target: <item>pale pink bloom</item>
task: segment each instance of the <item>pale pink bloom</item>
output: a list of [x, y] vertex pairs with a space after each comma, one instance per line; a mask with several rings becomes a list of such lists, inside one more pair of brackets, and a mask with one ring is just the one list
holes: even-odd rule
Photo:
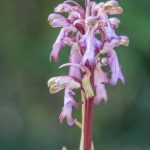
[[[81, 60], [80, 48], [78, 44], [76, 43], [74, 43], [73, 47], [72, 45], [69, 61], [70, 59], [70, 63], [80, 64]], [[81, 79], [81, 69], [77, 67], [73, 66], [70, 66], [69, 71], [69, 76], [76, 77], [74, 78]]]
[[109, 1], [108, 1], [104, 3], [105, 2], [99, 2], [101, 3], [97, 4], [95, 8], [95, 12], [100, 13], [98, 14], [102, 13], [105, 13], [107, 15], [115, 15], [120, 14], [124, 11], [123, 10], [119, 5], [119, 3], [115, 0], [111, 0]]
[[121, 67], [119, 63], [117, 55], [114, 49], [113, 48], [112, 44], [108, 42], [106, 42], [103, 48], [103, 52], [106, 52], [108, 55], [108, 64], [110, 68], [111, 72], [111, 75], [110, 84], [115, 86], [117, 83], [118, 79], [122, 79], [121, 80], [123, 84], [125, 83], [125, 79], [123, 73], [122, 75]]
[[100, 104], [102, 100], [107, 101], [108, 98], [106, 88], [105, 86], [107, 82], [108, 84], [108, 79], [107, 74], [102, 71], [100, 63], [98, 63], [94, 71], [94, 79], [95, 91], [96, 93], [94, 94], [96, 94], [94, 98], [94, 102], [96, 105]]
[[118, 19], [110, 19], [108, 18], [108, 14], [112, 15], [113, 14], [119, 14], [123, 12], [121, 12], [122, 8], [119, 5], [117, 1], [113, 0], [111, 0], [105, 3], [102, 3], [104, 2], [98, 4], [95, 8], [95, 12], [97, 13], [97, 17], [99, 18], [99, 27], [104, 33], [105, 42], [106, 41], [111, 41], [113, 38], [118, 39], [120, 38], [118, 37], [120, 36], [116, 35], [114, 28], [115, 29], [114, 27], [117, 27], [119, 24], [120, 23]]
[[[67, 0], [57, 6], [54, 10], [55, 13], [50, 14], [48, 18], [49, 24], [53, 27], [62, 27], [62, 28], [53, 46], [52, 51], [50, 55], [50, 59], [54, 59], [57, 63], [59, 60], [59, 53], [62, 48], [67, 45], [71, 47], [71, 50], [69, 59], [69, 63], [63, 65], [59, 68], [69, 66], [69, 72], [68, 76], [63, 76], [51, 78], [48, 82], [48, 86], [51, 93], [56, 93], [64, 89], [65, 89], [64, 105], [62, 111], [60, 115], [60, 119], [61, 123], [66, 117], [68, 125], [72, 125], [74, 123], [74, 119], [72, 117], [72, 108], [78, 106], [73, 97], [74, 95], [73, 89], [81, 89], [84, 91], [86, 99], [94, 97], [94, 102], [97, 106], [102, 100], [107, 101], [107, 97], [106, 84], [109, 83], [112, 85], [116, 85], [119, 78], [124, 84], [125, 82], [124, 75], [122, 74], [121, 67], [119, 63], [115, 48], [121, 45], [128, 46], [129, 44], [129, 40], [127, 36], [120, 36], [116, 34], [115, 29], [120, 25], [120, 20], [115, 17], [112, 18], [108, 15], [115, 15], [120, 14], [124, 11], [119, 5], [119, 3], [115, 0], [111, 0], [104, 2], [97, 3], [93, 1], [86, 1], [87, 5], [87, 9], [80, 7], [82, 6], [72, 0]], [[110, 71], [104, 72], [101, 68], [106, 65], [110, 67]], [[93, 70], [94, 72], [94, 85], [91, 84], [91, 76]], [[65, 18], [61, 13], [68, 14]], [[102, 54], [107, 54], [104, 58]]]
[[69, 22], [66, 18], [59, 14], [53, 13], [48, 16], [48, 20], [50, 25], [55, 28], [56, 26], [56, 28], [59, 27], [64, 27], [69, 26], [70, 23]]
[[64, 108], [63, 106], [62, 111], [59, 117], [61, 124], [66, 117], [67, 121], [67, 122], [69, 126], [72, 126], [74, 123], [74, 119], [72, 117], [72, 111], [73, 107], [76, 108], [77, 108], [78, 105], [75, 101], [73, 97], [75, 94], [71, 89], [67, 87], [65, 90], [64, 103]]
[[50, 56], [50, 60], [52, 60], [52, 57], [57, 63], [59, 60], [59, 56], [58, 55], [60, 51], [61, 48], [63, 48], [65, 39], [70, 33], [76, 32], [76, 29], [75, 28], [70, 26], [71, 27], [66, 27], [62, 28], [53, 46], [52, 52], [51, 52]]
[[111, 41], [113, 38], [118, 39], [117, 33], [116, 35], [114, 28], [112, 27], [114, 26], [112, 26], [110, 21], [108, 17], [105, 13], [101, 12], [103, 13], [98, 14], [99, 19], [103, 21], [103, 23], [101, 27], [100, 27], [103, 31], [105, 36], [105, 40], [107, 41]]
[[61, 13], [65, 13], [63, 12], [67, 13], [72, 16], [74, 13], [78, 13], [78, 15], [76, 16], [80, 17], [84, 17], [85, 11], [84, 10], [80, 5], [73, 1], [65, 1], [65, 2], [58, 5], [54, 10], [54, 12]]
[[122, 75], [121, 67], [119, 63], [117, 55], [115, 51], [113, 50], [112, 50], [108, 52], [108, 58], [109, 56], [108, 61], [111, 71], [111, 77], [110, 84], [112, 85], [116, 85], [119, 78], [121, 80], [123, 84], [125, 83], [125, 79], [123, 73]]
[[85, 65], [87, 63], [89, 63], [90, 66], [94, 66], [96, 62], [96, 57], [95, 57], [98, 53], [99, 49], [101, 45], [101, 41], [100, 41], [95, 37], [94, 30], [89, 28], [87, 32], [86, 30], [86, 34], [81, 38], [80, 42], [80, 46], [84, 49], [86, 49], [86, 50], [83, 56], [82, 60], [82, 64]]

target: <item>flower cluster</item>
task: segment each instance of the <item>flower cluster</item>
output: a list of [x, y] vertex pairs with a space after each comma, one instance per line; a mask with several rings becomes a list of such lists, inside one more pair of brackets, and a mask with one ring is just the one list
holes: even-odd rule
[[[62, 122], [65, 117], [69, 126], [74, 123], [74, 119], [72, 117], [72, 109], [81, 106], [75, 101], [74, 97], [75, 93], [72, 91], [75, 89], [80, 89], [84, 91], [87, 99], [94, 96], [94, 102], [97, 106], [102, 100], [107, 101], [107, 97], [106, 84], [109, 84], [115, 86], [119, 78], [124, 84], [125, 81], [123, 73], [122, 75], [121, 67], [119, 63], [115, 48], [121, 45], [128, 46], [129, 40], [127, 36], [120, 36], [116, 34], [115, 29], [119, 26], [120, 22], [119, 18], [114, 17], [110, 17], [110, 15], [114, 15], [121, 14], [123, 11], [116, 0], [111, 0], [107, 2], [103, 2], [97, 3], [93, 1], [89, 3], [87, 8], [85, 9], [79, 4], [72, 0], [67, 0], [60, 4], [54, 9], [54, 13], [50, 14], [48, 17], [49, 24], [55, 28], [61, 27], [61, 30], [53, 46], [52, 51], [50, 55], [50, 60], [54, 59], [57, 63], [59, 60], [59, 53], [62, 48], [67, 45], [71, 47], [69, 63], [62, 66], [61, 67], [69, 66], [69, 74], [65, 76], [56, 77], [52, 78], [48, 81], [48, 85], [51, 93], [56, 93], [64, 89], [64, 106], [60, 115], [60, 121]], [[90, 81], [91, 72], [94, 76], [93, 86]], [[67, 13], [68, 15], [66, 19], [61, 13]], [[106, 66], [109, 69], [105, 69]]]

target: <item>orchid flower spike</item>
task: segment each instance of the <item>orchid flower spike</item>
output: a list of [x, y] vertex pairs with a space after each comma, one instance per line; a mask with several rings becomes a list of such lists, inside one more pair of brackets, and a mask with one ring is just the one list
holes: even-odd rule
[[[93, 1], [86, 0], [86, 8], [84, 8], [79, 4], [72, 0], [66, 0], [54, 8], [54, 12], [49, 15], [48, 18], [49, 25], [54, 28], [61, 28], [57, 38], [53, 45], [52, 50], [50, 54], [50, 61], [54, 60], [55, 62], [59, 62], [59, 54], [60, 50], [66, 46], [70, 46], [71, 47], [69, 59], [69, 62], [61, 66], [60, 68], [68, 66], [69, 67], [69, 71], [68, 75], [60, 76], [51, 78], [48, 82], [48, 86], [50, 89], [50, 93], [56, 93], [64, 89], [64, 105], [61, 113], [59, 117], [61, 123], [66, 117], [68, 125], [73, 125], [74, 121], [72, 114], [73, 108], [77, 108], [78, 104], [74, 98], [75, 93], [73, 91], [74, 89], [78, 89], [82, 91], [85, 95], [85, 99], [93, 98], [96, 105], [100, 104], [103, 101], [107, 101], [108, 97], [106, 87], [106, 85], [111, 85], [115, 86], [120, 78], [123, 84], [125, 83], [125, 78], [123, 74], [115, 48], [121, 46], [129, 46], [129, 40], [127, 36], [121, 35], [117, 35], [116, 30], [120, 24], [120, 20], [116, 17], [111, 17], [111, 15], [117, 15], [123, 13], [123, 9], [116, 0], [111, 0], [104, 2], [97, 3]], [[109, 67], [109, 71], [104, 71], [102, 67], [107, 66]], [[63, 13], [67, 14], [64, 18]]]
[[[60, 32], [57, 37], [52, 47], [52, 50], [50, 54], [50, 61], [54, 60], [56, 63], [60, 62], [59, 58], [59, 54], [62, 48], [65, 53], [65, 46], [71, 47], [70, 50], [69, 60], [58, 68], [68, 67], [69, 71], [67, 75], [58, 76], [50, 78], [47, 83], [49, 88], [50, 93], [54, 94], [60, 91], [64, 90], [64, 104], [60, 113], [59, 118], [61, 124], [65, 119], [69, 126], [76, 125], [77, 123], [76, 119], [74, 119], [73, 110], [78, 108], [82, 105], [82, 123], [78, 126], [80, 126], [82, 131], [81, 134], [80, 150], [94, 150], [94, 146], [92, 140], [92, 133], [93, 111], [94, 105], [98, 105], [103, 102], [107, 102], [109, 97], [108, 96], [106, 87], [110, 85], [115, 87], [120, 79], [124, 85], [125, 83], [125, 78], [122, 71], [122, 68], [119, 62], [119, 59], [115, 50], [116, 47], [129, 45], [129, 38], [124, 35], [118, 35], [116, 31], [119, 26], [121, 21], [115, 16], [123, 13], [123, 9], [116, 0], [108, 0], [107, 2], [103, 2], [97, 3], [93, 1], [89, 0], [85, 0], [85, 7], [83, 7], [79, 4], [73, 0], [65, 0], [56, 6], [53, 13], [49, 14], [48, 19], [49, 25], [54, 28], [60, 28]], [[81, 93], [81, 100], [77, 101], [75, 98], [75, 93], [78, 89]], [[63, 146], [62, 150], [67, 150], [67, 148]]]

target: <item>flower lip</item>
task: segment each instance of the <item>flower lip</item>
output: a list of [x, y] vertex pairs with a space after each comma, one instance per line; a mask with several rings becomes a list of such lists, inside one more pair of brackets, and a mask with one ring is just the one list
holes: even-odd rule
[[72, 117], [72, 104], [73, 106], [72, 102], [67, 102], [69, 103], [65, 104], [59, 117], [61, 124], [66, 117], [67, 121], [67, 123], [70, 127], [71, 126], [74, 124], [74, 119]]
[[96, 94], [94, 98], [94, 103], [97, 105], [99, 105], [102, 101], [103, 100], [106, 102], [108, 98], [107, 93], [105, 86], [104, 82], [105, 83], [109, 83], [108, 82], [107, 74], [102, 71], [100, 63], [98, 63], [94, 71], [94, 79], [95, 91], [96, 93], [94, 94]]
[[74, 123], [74, 119], [72, 117], [72, 110], [73, 108], [77, 108], [78, 107], [78, 103], [75, 101], [73, 97], [73, 96], [76, 94], [72, 91], [73, 90], [68, 87], [66, 87], [65, 91], [64, 102], [64, 106], [61, 113], [59, 117], [61, 124], [66, 117], [67, 121], [67, 122], [69, 126], [72, 126]]

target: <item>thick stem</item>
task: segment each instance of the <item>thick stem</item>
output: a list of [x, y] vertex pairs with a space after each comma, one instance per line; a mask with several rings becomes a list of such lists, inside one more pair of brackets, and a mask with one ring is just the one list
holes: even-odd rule
[[[84, 91], [81, 91], [82, 105], [82, 124], [78, 125], [81, 129], [81, 136], [80, 145], [80, 149], [78, 150], [84, 150], [84, 129], [85, 123], [84, 125], [85, 119], [85, 115], [86, 101], [87, 101], [85, 95]], [[94, 146], [92, 141], [91, 146], [91, 150], [94, 150]]]
[[91, 150], [92, 136], [93, 119], [93, 98], [91, 98], [87, 100], [85, 117], [86, 117], [84, 124], [84, 136], [85, 134], [84, 139], [84, 150]]
[[[86, 100], [85, 101], [85, 114], [84, 119], [85, 117], [84, 122], [84, 150], [91, 150], [92, 136], [93, 120], [93, 115], [94, 101], [94, 97], [92, 97]], [[93, 71], [91, 71], [91, 85], [94, 86], [94, 78]]]

